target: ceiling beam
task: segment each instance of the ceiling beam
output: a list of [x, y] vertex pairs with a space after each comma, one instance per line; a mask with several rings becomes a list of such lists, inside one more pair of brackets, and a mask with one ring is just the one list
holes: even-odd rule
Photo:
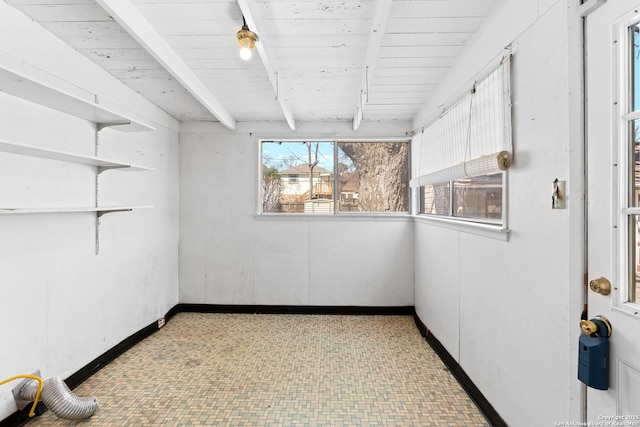
[[160, 35], [129, 0], [97, 0], [98, 4], [113, 18], [194, 97], [225, 126], [231, 130], [236, 130], [236, 121], [204, 84]]
[[286, 86], [279, 75], [279, 72], [273, 61], [274, 57], [267, 36], [263, 37], [266, 33], [261, 32], [265, 27], [258, 10], [255, 0], [237, 0], [242, 13], [249, 29], [258, 35], [259, 40], [256, 44], [256, 48], [258, 52], [275, 94], [281, 109], [289, 126], [292, 131], [296, 131], [296, 125], [294, 116], [287, 102], [288, 100]]
[[369, 89], [377, 60], [378, 58], [391, 8], [392, 4], [392, 0], [377, 0], [376, 4], [371, 31], [369, 35], [365, 60], [363, 68], [363, 76], [357, 91], [355, 112], [353, 122], [353, 130], [357, 131], [364, 116], [364, 109], [369, 97]]

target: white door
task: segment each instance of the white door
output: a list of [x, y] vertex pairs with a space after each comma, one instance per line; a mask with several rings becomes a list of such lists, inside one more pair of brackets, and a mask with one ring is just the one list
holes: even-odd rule
[[588, 221], [588, 273], [590, 282], [601, 276], [611, 282], [611, 294], [603, 295], [588, 289], [588, 307], [589, 319], [601, 314], [609, 320], [613, 329], [610, 341], [610, 373], [608, 390], [587, 389], [587, 415], [591, 425], [640, 426], [640, 263], [640, 119], [640, 32], [640, 0], [609, 0], [586, 19], [587, 85]]

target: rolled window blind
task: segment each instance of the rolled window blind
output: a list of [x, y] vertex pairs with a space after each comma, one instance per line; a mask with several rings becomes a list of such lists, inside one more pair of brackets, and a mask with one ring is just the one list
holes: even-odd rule
[[454, 104], [439, 118], [423, 130], [417, 163], [417, 176], [410, 181], [410, 186], [415, 187], [496, 173], [508, 169], [511, 164], [513, 155], [511, 121], [510, 66], [510, 56], [506, 56], [498, 67], [485, 78], [476, 84], [473, 89]]

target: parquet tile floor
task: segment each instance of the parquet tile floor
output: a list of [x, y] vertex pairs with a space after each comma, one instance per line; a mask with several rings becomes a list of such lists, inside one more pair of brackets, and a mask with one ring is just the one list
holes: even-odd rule
[[101, 406], [96, 415], [84, 421], [68, 421], [57, 418], [49, 411], [28, 423], [28, 427], [45, 426], [308, 426], [488, 426], [485, 418], [420, 334], [411, 316], [301, 315], [223, 314], [179, 313], [164, 327], [120, 356], [74, 390], [78, 396], [96, 395]]

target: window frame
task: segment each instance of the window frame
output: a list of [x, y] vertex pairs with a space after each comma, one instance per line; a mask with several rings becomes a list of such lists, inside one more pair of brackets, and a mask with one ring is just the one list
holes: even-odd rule
[[[428, 218], [436, 218], [447, 221], [488, 226], [500, 227], [501, 230], [507, 230], [508, 196], [508, 171], [501, 172], [502, 178], [502, 185], [501, 198], [502, 196], [501, 215], [501, 219], [465, 217], [454, 215], [455, 202], [454, 201], [455, 196], [454, 185], [458, 180], [448, 181], [449, 187], [449, 213], [446, 215], [428, 213], [424, 212], [424, 196], [425, 186], [417, 187], [419, 202], [417, 215], [421, 217]], [[486, 176], [495, 175], [494, 173], [489, 175], [482, 175], [479, 177]], [[440, 184], [445, 184], [448, 182], [444, 182]]]
[[[315, 138], [306, 136], [299, 138], [269, 138], [261, 137], [257, 139], [258, 145], [258, 175], [256, 213], [256, 218], [271, 218], [284, 219], [289, 218], [293, 219], [328, 218], [369, 217], [376, 218], [380, 217], [391, 218], [397, 217], [410, 218], [413, 208], [412, 190], [408, 184], [411, 177], [411, 155], [412, 139], [407, 137], [387, 138], [329, 138], [323, 137]], [[407, 174], [406, 178], [407, 186], [407, 210], [400, 212], [372, 212], [340, 211], [340, 196], [337, 185], [333, 185], [333, 209], [331, 213], [310, 213], [298, 212], [294, 213], [278, 212], [263, 212], [263, 205], [263, 151], [263, 142], [284, 142], [329, 142], [333, 144], [333, 170], [329, 182], [335, 183], [337, 178], [337, 172], [339, 160], [338, 155], [338, 144], [343, 143], [408, 143], [407, 154]]]
[[618, 194], [613, 204], [613, 217], [618, 219], [618, 227], [613, 230], [613, 242], [617, 242], [618, 252], [614, 258], [617, 270], [612, 279], [619, 282], [617, 297], [612, 299], [612, 306], [625, 313], [635, 315], [640, 307], [639, 302], [629, 300], [633, 293], [631, 287], [636, 285], [637, 279], [631, 275], [636, 263], [635, 252], [631, 245], [635, 243], [631, 233], [635, 232], [633, 225], [634, 219], [640, 217], [640, 207], [635, 206], [635, 188], [631, 181], [635, 172], [633, 146], [631, 142], [633, 138], [635, 122], [640, 120], [640, 107], [635, 111], [634, 98], [634, 64], [632, 59], [634, 42], [631, 27], [640, 25], [640, 16], [637, 12], [619, 21], [613, 28], [613, 35], [619, 41], [613, 52], [613, 94], [614, 102], [613, 115], [614, 125], [612, 131], [612, 140], [616, 142], [612, 154], [617, 163], [612, 181], [617, 187]]

